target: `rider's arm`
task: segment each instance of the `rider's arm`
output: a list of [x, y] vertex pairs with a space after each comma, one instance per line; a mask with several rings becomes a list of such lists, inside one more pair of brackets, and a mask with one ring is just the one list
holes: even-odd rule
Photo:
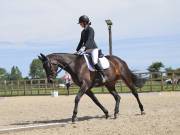
[[76, 49], [76, 51], [79, 51], [83, 44], [82, 36], [82, 32], [81, 34], [81, 38], [79, 43]]

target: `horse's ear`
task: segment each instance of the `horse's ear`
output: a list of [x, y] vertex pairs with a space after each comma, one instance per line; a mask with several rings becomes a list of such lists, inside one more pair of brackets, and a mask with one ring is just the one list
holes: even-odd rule
[[42, 61], [43, 61], [43, 58], [40, 56], [37, 57]]
[[41, 56], [41, 60], [46, 61], [47, 59], [47, 58], [44, 54], [40, 53]]

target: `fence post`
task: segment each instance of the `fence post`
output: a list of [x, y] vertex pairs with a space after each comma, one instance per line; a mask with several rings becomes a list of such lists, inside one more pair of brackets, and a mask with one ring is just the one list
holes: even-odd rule
[[32, 92], [33, 86], [32, 88], [33, 83], [31, 78], [30, 83], [31, 94], [32, 96]]
[[19, 90], [20, 92], [19, 87], [19, 80], [15, 80], [17, 81], [17, 94], [19, 97]]
[[11, 81], [11, 95], [12, 97], [13, 87], [13, 81]]
[[47, 79], [45, 79], [45, 94], [47, 94]]
[[174, 92], [174, 72], [173, 70], [172, 77], [172, 89]]
[[150, 90], [152, 93], [152, 73], [150, 71]]
[[4, 80], [4, 88], [5, 92], [7, 88], [7, 82], [8, 81]]
[[163, 91], [163, 73], [161, 71], [161, 91]]
[[[140, 72], [139, 75], [140, 79], [142, 76], [142, 74]], [[140, 86], [140, 92], [142, 92], [142, 88]]]
[[25, 96], [26, 86], [26, 80], [24, 80], [24, 94]]
[[104, 87], [102, 85], [101, 90], [103, 94], [104, 92]]
[[38, 80], [38, 96], [40, 93], [40, 80]]
[[122, 81], [120, 81], [120, 90], [122, 94]]

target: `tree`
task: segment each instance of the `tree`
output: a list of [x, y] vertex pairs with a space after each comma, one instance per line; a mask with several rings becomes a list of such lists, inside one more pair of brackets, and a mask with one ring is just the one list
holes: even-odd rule
[[165, 69], [167, 73], [167, 75], [169, 78], [170, 76], [171, 78], [173, 71], [175, 75], [180, 76], [180, 68], [174, 69], [173, 69], [170, 67]]
[[168, 77], [171, 77], [173, 72], [174, 72], [174, 68], [173, 70], [172, 67], [167, 67], [169, 68], [165, 68], [166, 73]]
[[10, 78], [10, 80], [21, 80], [22, 78], [22, 74], [18, 67], [17, 66], [13, 66], [11, 69]]
[[[162, 67], [163, 69], [164, 65], [162, 62], [155, 62], [153, 63], [149, 66], [147, 70], [150, 72], [159, 72]], [[158, 78], [160, 74], [159, 73], [155, 73], [151, 76], [154, 78]]]
[[43, 66], [41, 60], [37, 59], [33, 59], [32, 63], [30, 65], [30, 71], [29, 75], [32, 79], [39, 78], [37, 79], [41, 78], [45, 78], [46, 76], [46, 74], [43, 68]]
[[180, 76], [180, 68], [178, 68], [175, 70], [175, 74], [179, 76]]
[[9, 76], [9, 75], [5, 69], [4, 68], [0, 68], [0, 80], [7, 80]]
[[30, 80], [28, 76], [27, 76], [22, 79], [26, 80]]

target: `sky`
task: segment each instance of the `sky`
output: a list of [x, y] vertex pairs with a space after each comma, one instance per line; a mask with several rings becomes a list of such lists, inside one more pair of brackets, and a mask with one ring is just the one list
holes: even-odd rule
[[41, 53], [48, 54], [55, 52], [61, 52], [74, 53], [79, 41], [82, 28], [77, 24], [79, 16], [84, 15], [88, 15], [92, 23], [92, 26], [95, 31], [95, 39], [98, 47], [102, 49], [105, 54], [108, 54], [108, 30], [105, 21], [107, 19], [111, 19], [113, 23], [112, 29], [113, 45], [113, 54], [116, 55], [126, 61], [129, 66], [132, 70], [145, 71], [152, 62], [161, 61], [167, 67], [177, 68], [180, 67], [180, 7], [180, 0], [100, 0], [93, 0], [85, 2], [84, 0], [12, 0], [0, 0], [0, 51], [1, 49], [0, 58], [0, 67], [5, 68], [9, 73], [12, 66], [15, 65], [19, 67], [23, 75], [24, 76], [28, 76], [30, 63], [35, 58]]

